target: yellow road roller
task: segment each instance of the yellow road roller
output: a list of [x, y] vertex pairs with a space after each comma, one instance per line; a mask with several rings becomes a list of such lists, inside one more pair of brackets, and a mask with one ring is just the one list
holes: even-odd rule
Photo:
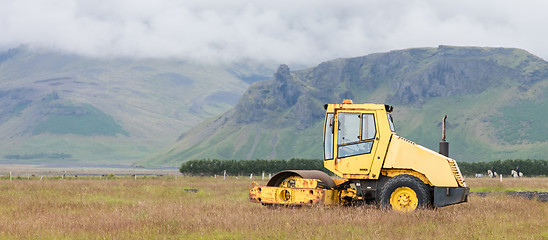
[[393, 107], [385, 104], [353, 104], [351, 100], [344, 100], [342, 104], [328, 104], [324, 106], [326, 110], [323, 140], [323, 157], [324, 167], [338, 177], [332, 177], [322, 171], [310, 170], [287, 170], [276, 173], [264, 187], [254, 182], [249, 191], [249, 201], [266, 205], [296, 206], [301, 205], [347, 205], [376, 204], [382, 208], [403, 211], [410, 211], [420, 208], [430, 208], [446, 206], [467, 201], [469, 190], [455, 160], [448, 157], [448, 143], [443, 140], [440, 144], [440, 151], [436, 152], [419, 145], [396, 134], [391, 115]]

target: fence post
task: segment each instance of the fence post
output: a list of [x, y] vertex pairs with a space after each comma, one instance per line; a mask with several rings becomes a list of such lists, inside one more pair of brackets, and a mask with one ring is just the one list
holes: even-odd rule
[[9, 175], [10, 182], [12, 179], [12, 172], [10, 170]]
[[224, 180], [226, 180], [226, 170], [224, 170]]
[[264, 180], [265, 176], [264, 170], [262, 173], [262, 180]]
[[252, 179], [253, 175], [253, 173], [250, 174], [250, 179]]

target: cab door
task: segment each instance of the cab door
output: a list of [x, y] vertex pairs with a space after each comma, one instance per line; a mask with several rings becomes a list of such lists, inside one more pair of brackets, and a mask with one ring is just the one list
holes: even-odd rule
[[376, 124], [377, 120], [374, 111], [352, 111], [349, 110], [336, 112], [336, 133], [334, 137], [336, 147], [334, 152], [336, 158], [335, 165], [335, 169], [343, 174], [343, 177], [354, 178], [361, 178], [357, 174], [364, 178], [370, 171], [378, 144], [378, 139], [379, 133]]

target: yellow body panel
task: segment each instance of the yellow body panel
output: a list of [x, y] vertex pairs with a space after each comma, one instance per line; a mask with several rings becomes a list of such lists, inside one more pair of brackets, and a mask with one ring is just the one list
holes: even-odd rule
[[333, 180], [335, 184], [335, 185], [339, 185], [344, 183], [345, 182], [349, 180], [345, 179], [335, 178], [337, 179], [333, 179]]
[[249, 191], [249, 197], [251, 202], [268, 204], [287, 205], [336, 205], [344, 203], [343, 197], [348, 196], [355, 196], [355, 192], [350, 192], [343, 190], [333, 190], [329, 189], [309, 188], [312, 186], [317, 186], [317, 179], [299, 179], [294, 182], [296, 182], [295, 187], [279, 187], [261, 186], [254, 182]]
[[[420, 206], [445, 206], [467, 201], [468, 189], [455, 161], [436, 152], [414, 143], [395, 134], [389, 114], [392, 110], [391, 106], [380, 104], [354, 104], [349, 100], [345, 100], [343, 104], [327, 104], [324, 131], [324, 167], [343, 179], [330, 180], [329, 176], [305, 171], [290, 170], [280, 172], [269, 181], [268, 186], [259, 186], [255, 181], [249, 191], [250, 202], [279, 205], [334, 205], [349, 204], [359, 201], [367, 202], [373, 200], [383, 205], [388, 203], [393, 209], [401, 211], [413, 210]], [[392, 178], [386, 181], [378, 181], [380, 176]], [[420, 181], [435, 188], [426, 188]], [[420, 180], [414, 178], [400, 175], [412, 175]], [[388, 199], [386, 193], [390, 194]]]
[[[377, 179], [382, 175], [393, 177], [400, 174], [409, 174], [417, 177], [427, 184], [439, 187], [465, 187], [466, 185], [455, 161], [440, 154], [403, 138], [391, 131], [387, 114], [387, 106], [382, 104], [327, 104], [326, 125], [329, 120], [327, 117], [330, 113], [334, 114], [333, 129], [340, 129], [339, 113], [374, 113], [375, 119], [376, 133], [371, 153], [347, 157], [338, 157], [339, 136], [338, 138], [339, 131], [333, 131], [333, 159], [324, 159], [324, 167], [331, 171], [342, 178], [351, 179]], [[324, 132], [324, 138], [327, 136]]]
[[[374, 114], [375, 118], [376, 132], [372, 148], [371, 153], [342, 158], [338, 157], [338, 148], [334, 147], [333, 159], [324, 160], [324, 167], [340, 177], [350, 179], [378, 179], [389, 143], [392, 132], [388, 123], [387, 114], [384, 104], [330, 104], [327, 108], [328, 113], [369, 113]], [[338, 146], [338, 131], [334, 132], [334, 146]], [[335, 128], [339, 128], [338, 114], [335, 114]]]
[[433, 151], [394, 134], [390, 143], [390, 146], [387, 153], [383, 169], [410, 169], [424, 175], [433, 186], [442, 187], [459, 187], [456, 177], [450, 163], [453, 160]]
[[432, 184], [424, 174], [408, 169], [397, 169], [392, 168], [388, 169], [382, 169], [381, 171], [381, 175], [389, 177], [395, 177], [395, 176], [404, 174], [414, 176], [418, 178], [426, 184], [433, 186]]

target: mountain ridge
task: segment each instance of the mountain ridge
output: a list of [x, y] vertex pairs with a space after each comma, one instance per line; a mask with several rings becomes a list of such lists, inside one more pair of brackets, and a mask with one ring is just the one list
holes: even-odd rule
[[[37, 51], [22, 47], [0, 52], [0, 138], [0, 158], [11, 155], [46, 156], [58, 153], [73, 156], [69, 159], [58, 160], [89, 163], [106, 162], [130, 164], [158, 150], [178, 137], [180, 132], [190, 128], [203, 120], [224, 112], [234, 106], [249, 84], [271, 75], [273, 70], [263, 64], [248, 62], [206, 65], [171, 59], [98, 59], [51, 51]], [[33, 161], [52, 161], [52, 158], [37, 158]]]
[[[526, 144], [528, 138], [534, 139], [531, 131], [526, 131], [515, 140], [509, 139], [507, 134], [501, 137], [496, 126], [511, 125], [512, 131], [517, 131], [523, 119], [514, 119], [509, 115], [518, 114], [539, 116], [540, 112], [516, 108], [513, 113], [502, 111], [512, 107], [517, 100], [527, 103], [536, 101], [538, 108], [548, 110], [548, 102], [543, 93], [548, 90], [548, 62], [521, 49], [509, 48], [464, 47], [440, 46], [436, 48], [420, 48], [399, 50], [346, 59], [338, 59], [321, 63], [315, 67], [291, 72], [287, 65], [281, 65], [276, 72], [273, 79], [252, 84], [233, 109], [218, 118], [209, 120], [181, 136], [177, 141], [156, 155], [147, 159], [145, 163], [176, 165], [185, 160], [207, 158], [249, 159], [262, 158], [321, 158], [321, 127], [324, 115], [323, 104], [339, 102], [348, 97], [356, 102], [373, 102], [394, 105], [396, 122], [404, 129], [399, 134], [425, 146], [435, 149], [439, 138], [439, 124], [443, 115], [442, 110], [449, 114], [448, 130], [453, 149], [469, 149], [453, 153], [457, 160], [476, 161], [499, 157], [541, 157], [544, 153], [541, 149], [548, 145], [545, 140]], [[534, 117], [536, 123], [544, 127], [539, 117]], [[513, 140], [524, 144], [508, 145]]]

